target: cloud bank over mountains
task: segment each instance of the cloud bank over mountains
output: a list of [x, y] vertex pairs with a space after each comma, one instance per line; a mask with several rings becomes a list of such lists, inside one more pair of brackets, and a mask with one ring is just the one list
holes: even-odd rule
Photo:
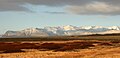
[[[83, 15], [120, 15], [120, 0], [0, 0], [0, 11], [31, 11], [29, 8], [22, 6], [28, 4], [39, 6], [37, 5], [41, 6], [45, 5], [43, 6], [54, 7], [62, 7], [60, 8], [64, 7], [66, 9], [64, 9], [65, 11], [63, 12], [68, 13]], [[53, 13], [57, 13], [57, 14], [60, 12], [51, 12]], [[48, 13], [50, 13], [49, 11]]]

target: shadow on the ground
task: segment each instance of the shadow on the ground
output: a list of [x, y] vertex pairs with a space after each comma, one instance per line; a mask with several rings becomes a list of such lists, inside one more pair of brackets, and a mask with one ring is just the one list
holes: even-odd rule
[[[103, 45], [108, 46], [112, 46], [112, 43], [108, 42], [103, 42], [97, 41], [99, 42], [94, 41], [96, 42], [92, 41], [88, 41], [76, 42], [73, 41], [73, 42], [58, 43], [40, 43], [42, 44], [38, 43], [28, 43], [14, 42], [8, 43], [4, 42], [0, 42], [0, 51], [4, 51], [1, 53], [12, 53], [25, 52], [25, 51], [20, 50], [23, 49], [36, 49], [44, 51], [43, 50], [45, 51], [47, 50], [60, 51], [68, 51], [76, 49], [86, 49], [90, 47], [101, 46]], [[94, 45], [95, 44], [97, 45]]]
[[3, 52], [1, 53], [15, 53], [24, 52], [26, 51], [18, 50], [6, 50]]

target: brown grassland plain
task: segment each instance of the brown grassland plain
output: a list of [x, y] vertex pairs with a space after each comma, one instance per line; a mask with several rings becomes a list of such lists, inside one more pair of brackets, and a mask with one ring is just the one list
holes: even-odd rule
[[[52, 37], [52, 39], [50, 38], [31, 38], [33, 39], [29, 38], [23, 38], [26, 40], [24, 40], [20, 38], [16, 39], [18, 38], [4, 38], [0, 39], [1, 40], [0, 45], [0, 58], [120, 58], [120, 36], [116, 35], [118, 36], [87, 36], [79, 37], [77, 36], [73, 37], [75, 36], [65, 37]], [[68, 40], [69, 39], [71, 40]]]

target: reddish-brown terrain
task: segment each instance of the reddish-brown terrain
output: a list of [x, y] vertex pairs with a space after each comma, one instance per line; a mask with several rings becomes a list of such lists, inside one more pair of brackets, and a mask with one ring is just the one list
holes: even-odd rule
[[[17, 57], [22, 58], [62, 58], [60, 57], [67, 58], [91, 58], [89, 57], [94, 58], [102, 58], [100, 57], [105, 58], [105, 57], [108, 58], [106, 57], [113, 58], [119, 58], [120, 54], [120, 42], [116, 41], [118, 42], [112, 41], [107, 41], [91, 40], [71, 40], [69, 41], [30, 41], [14, 42], [0, 42], [0, 58], [19, 58]], [[112, 54], [113, 53], [115, 54]]]
[[118, 35], [90, 35], [88, 36], [65, 36], [59, 37], [59, 36], [53, 37], [49, 37], [33, 38], [4, 38], [0, 39], [0, 58], [120, 58], [120, 36]]

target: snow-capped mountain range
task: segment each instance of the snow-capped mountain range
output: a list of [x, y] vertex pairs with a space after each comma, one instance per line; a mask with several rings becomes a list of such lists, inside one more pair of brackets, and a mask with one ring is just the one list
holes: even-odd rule
[[71, 35], [84, 35], [99, 34], [107, 34], [120, 33], [120, 27], [118, 26], [107, 27], [99, 26], [83, 26], [79, 27], [70, 25], [65, 25], [67, 26], [63, 26], [51, 27], [37, 28], [29, 28], [19, 31], [8, 31], [1, 37], [39, 37], [43, 36], [41, 37], [46, 36], [56, 36]]

